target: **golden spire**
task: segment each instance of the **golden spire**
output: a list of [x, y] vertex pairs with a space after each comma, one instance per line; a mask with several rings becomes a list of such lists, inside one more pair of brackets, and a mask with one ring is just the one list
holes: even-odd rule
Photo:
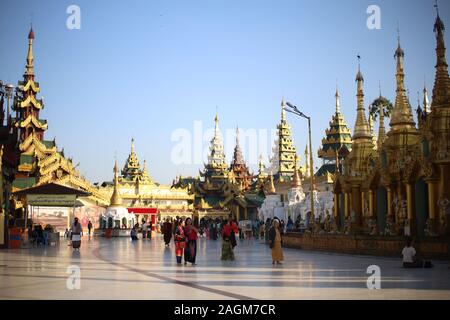
[[28, 76], [34, 76], [33, 56], [33, 46], [34, 34], [32, 26], [31, 25], [28, 37], [28, 51], [27, 58], [26, 71], [25, 75]]
[[113, 193], [110, 200], [110, 205], [113, 206], [118, 206], [122, 205], [122, 199], [118, 190], [118, 174], [119, 170], [118, 167], [117, 160], [116, 158], [114, 169], [114, 188]]
[[134, 154], [135, 152], [135, 142], [134, 138], [132, 138], [131, 143], [131, 153]]
[[283, 95], [282, 99], [281, 106], [282, 111], [281, 109], [281, 122], [286, 121], [286, 113], [285, 109], [286, 107], [286, 103]]
[[[371, 137], [369, 125], [366, 118], [364, 102], [364, 95], [363, 88], [364, 78], [361, 72], [360, 67], [360, 63], [358, 63], [358, 72], [356, 77], [357, 87], [357, 114], [354, 132], [353, 139], [356, 144], [360, 140], [370, 140], [371, 142]], [[361, 59], [358, 54], [358, 59]]]
[[310, 177], [310, 168], [309, 159], [310, 161], [309, 150], [308, 145], [306, 145], [304, 155], [305, 153], [305, 177]]
[[298, 161], [298, 157], [296, 154], [295, 159], [294, 176], [293, 178], [292, 187], [297, 188], [301, 186], [301, 180], [299, 175], [299, 171], [297, 165]]
[[398, 47], [395, 53], [395, 57], [397, 61], [396, 83], [397, 83], [396, 95], [396, 99], [390, 123], [391, 128], [392, 130], [415, 129], [415, 123], [413, 119], [413, 116], [410, 103], [408, 99], [405, 87], [404, 81], [405, 77], [404, 68], [404, 58], [405, 54], [400, 44], [400, 33], [398, 36]]
[[[380, 111], [380, 118], [379, 131], [378, 135], [377, 146], [378, 150], [381, 150], [381, 148], [386, 138], [385, 127], [384, 121], [385, 117], [384, 110], [384, 106], [381, 106]], [[381, 97], [381, 94], [380, 95]]]
[[448, 107], [450, 103], [450, 80], [448, 72], [448, 65], [446, 61], [446, 51], [444, 39], [444, 35], [445, 27], [439, 15], [438, 7], [436, 1], [437, 16], [436, 21], [434, 27], [434, 31], [436, 35], [436, 39], [437, 43], [436, 50], [437, 57], [436, 72], [435, 83], [433, 91], [432, 104], [432, 109], [440, 107]]
[[423, 95], [424, 95], [423, 102], [424, 108], [424, 112], [427, 114], [431, 112], [429, 99], [428, 88], [427, 90], [426, 84], [424, 84]]
[[337, 85], [336, 88], [336, 92], [335, 96], [336, 100], [336, 115], [340, 114], [341, 113], [340, 106], [340, 95], [339, 90]]
[[272, 195], [276, 194], [276, 190], [274, 185], [273, 172], [271, 172], [270, 175], [270, 180], [268, 193]]

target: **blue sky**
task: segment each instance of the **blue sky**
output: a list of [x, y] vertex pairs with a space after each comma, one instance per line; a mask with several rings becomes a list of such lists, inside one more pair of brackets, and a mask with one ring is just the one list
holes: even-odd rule
[[[395, 94], [395, 64], [394, 55], [397, 39], [397, 20], [400, 26], [402, 46], [406, 53], [406, 85], [409, 90], [413, 106], [417, 105], [417, 91], [422, 91], [425, 78], [431, 92], [435, 70], [435, 40], [433, 29], [436, 14], [432, 0], [367, 1], [363, 0], [332, 1], [270, 0], [236, 0], [68, 1], [10, 1], [0, 0], [0, 79], [16, 84], [24, 71], [29, 25], [32, 20], [36, 36], [34, 50], [35, 68], [46, 106], [41, 117], [49, 120], [48, 140], [56, 136], [58, 145], [80, 165], [80, 171], [93, 182], [111, 180], [115, 153], [122, 166], [129, 152], [131, 137], [136, 138], [136, 149], [141, 162], [147, 159], [151, 176], [158, 182], [169, 183], [177, 175], [196, 175], [201, 164], [177, 165], [171, 161], [171, 152], [176, 143], [170, 140], [174, 131], [181, 128], [193, 131], [194, 121], [201, 121], [205, 129], [212, 128], [217, 106], [221, 129], [273, 129], [279, 120], [281, 96], [296, 104], [313, 117], [313, 146], [317, 150], [334, 110], [334, 94], [337, 78], [340, 87], [342, 111], [352, 130], [355, 122], [357, 54], [362, 56], [361, 67], [365, 77], [366, 105], [378, 95], [380, 80], [383, 94], [393, 101]], [[302, 155], [307, 142], [307, 122], [290, 117], [295, 142]], [[81, 30], [69, 30], [66, 26], [66, 7], [76, 3], [81, 9]], [[373, 4], [381, 8], [381, 30], [369, 30], [366, 25], [368, 6]], [[450, 29], [450, 2], [441, 1], [440, 10], [443, 21]], [[449, 47], [450, 39], [446, 32], [446, 42]]]

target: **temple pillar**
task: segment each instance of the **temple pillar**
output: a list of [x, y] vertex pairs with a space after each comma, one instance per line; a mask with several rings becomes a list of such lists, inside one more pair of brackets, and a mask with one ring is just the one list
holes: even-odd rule
[[361, 223], [361, 218], [362, 212], [361, 207], [362, 209], [361, 198], [361, 193], [359, 187], [354, 187], [352, 191], [351, 198], [351, 207], [355, 215], [355, 219], [354, 223], [359, 226]]
[[392, 208], [393, 197], [392, 190], [390, 187], [387, 187], [387, 215], [388, 217], [392, 217], [393, 213]]
[[362, 217], [365, 218], [366, 218], [365, 206], [366, 202], [365, 203], [366, 199], [366, 195], [365, 191], [362, 191], [361, 194], [361, 209]]
[[345, 192], [344, 195], [344, 214], [346, 219], [350, 217], [350, 204], [349, 197], [350, 197], [348, 192]]
[[428, 219], [428, 235], [435, 235], [436, 233], [436, 227], [439, 220], [437, 217], [436, 206], [437, 202], [436, 197], [436, 181], [430, 180], [425, 183], [427, 183], [428, 193], [428, 210], [429, 214]]
[[371, 218], [375, 217], [374, 216], [374, 193], [370, 188], [369, 192], [368, 197], [369, 195], [369, 213]]
[[415, 214], [414, 213], [414, 196], [413, 185], [409, 181], [406, 185], [406, 190], [407, 210], [407, 219], [409, 226], [410, 231], [410, 235], [412, 235], [416, 234]]
[[339, 194], [335, 193], [334, 196], [334, 218], [337, 219], [339, 215]]
[[439, 196], [438, 200], [439, 212], [438, 220], [441, 234], [446, 235], [450, 234], [450, 164], [440, 164], [439, 167], [440, 171], [439, 176], [439, 190], [438, 192]]

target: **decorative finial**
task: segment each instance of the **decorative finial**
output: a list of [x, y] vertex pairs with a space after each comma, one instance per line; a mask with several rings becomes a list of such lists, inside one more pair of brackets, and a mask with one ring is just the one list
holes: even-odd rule
[[381, 82], [380, 80], [379, 82], [379, 97], [381, 98], [382, 97]]
[[438, 0], [435, 0], [435, 4], [434, 7], [436, 8], [437, 16], [439, 16], [439, 11]]
[[363, 74], [362, 76], [360, 65], [361, 67], [361, 59], [362, 59], [360, 55], [360, 54], [357, 55], [358, 63], [358, 71], [356, 79], [356, 81], [360, 81], [362, 82], [364, 81]]

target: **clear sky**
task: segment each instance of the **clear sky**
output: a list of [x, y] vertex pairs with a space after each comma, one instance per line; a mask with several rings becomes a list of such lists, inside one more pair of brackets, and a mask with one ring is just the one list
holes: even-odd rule
[[[171, 136], [181, 128], [193, 133], [195, 121], [201, 121], [204, 130], [212, 128], [217, 107], [222, 130], [233, 130], [237, 125], [244, 130], [273, 130], [279, 120], [281, 96], [294, 103], [313, 118], [313, 146], [317, 150], [334, 110], [334, 96], [337, 78], [341, 94], [342, 111], [352, 130], [355, 122], [357, 54], [362, 56], [361, 66], [365, 79], [366, 105], [378, 96], [380, 80], [383, 94], [393, 101], [395, 96], [395, 66], [394, 53], [397, 41], [397, 20], [400, 26], [402, 46], [406, 54], [406, 85], [410, 92], [412, 106], [417, 106], [417, 91], [422, 91], [425, 78], [431, 93], [435, 70], [435, 40], [433, 29], [436, 13], [433, 0], [342, 0], [180, 0], [104, 1], [72, 0], [12, 1], [0, 0], [0, 79], [16, 84], [24, 72], [29, 25], [32, 20], [36, 37], [34, 47], [35, 69], [46, 105], [41, 117], [49, 120], [48, 140], [55, 137], [59, 146], [80, 165], [80, 172], [94, 182], [111, 180], [115, 153], [122, 167], [129, 152], [131, 137], [136, 138], [136, 149], [141, 163], [147, 159], [151, 176], [158, 182], [169, 184], [176, 175], [197, 175], [202, 163], [178, 165], [172, 161], [171, 154], [176, 144]], [[295, 142], [302, 155], [307, 142], [307, 122], [289, 116]], [[70, 30], [66, 27], [67, 7], [74, 4], [81, 8], [81, 30]], [[367, 29], [368, 6], [374, 4], [381, 8], [381, 30]], [[440, 1], [441, 18], [450, 29], [450, 2]], [[249, 158], [249, 148], [246, 142], [244, 157]], [[450, 46], [449, 32], [445, 43]], [[229, 149], [227, 161], [232, 160]]]

